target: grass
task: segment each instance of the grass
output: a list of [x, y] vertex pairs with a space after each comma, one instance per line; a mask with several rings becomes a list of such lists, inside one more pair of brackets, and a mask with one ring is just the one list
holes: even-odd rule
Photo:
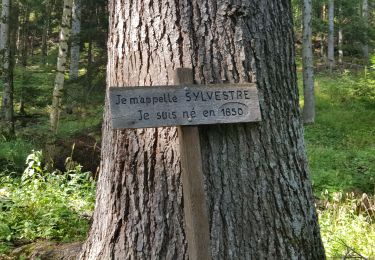
[[316, 78], [316, 105], [317, 115], [315, 124], [306, 126], [305, 129], [305, 136], [312, 175], [315, 194], [319, 197], [321, 193], [327, 190], [330, 192], [347, 192], [354, 191], [358, 193], [373, 193], [375, 186], [375, 129], [374, 125], [375, 113], [375, 105], [369, 97], [356, 96], [347, 91], [353, 89], [353, 82], [358, 79], [358, 75], [350, 75], [346, 74], [333, 77], [325, 74], [318, 74]]
[[315, 78], [316, 110], [317, 115], [315, 124], [305, 126], [305, 137], [314, 193], [317, 199], [319, 219], [322, 237], [326, 252], [327, 258], [375, 258], [375, 200], [374, 196], [375, 182], [375, 101], [373, 93], [375, 89], [375, 82], [370, 78], [363, 82], [363, 75], [354, 73], [345, 72], [331, 75], [323, 73], [318, 73]]
[[320, 220], [321, 233], [327, 256], [331, 258], [357, 257], [375, 258], [375, 249], [374, 245], [375, 239], [375, 225], [374, 220], [375, 200], [375, 196], [369, 196], [365, 194], [359, 197], [354, 193], [345, 193], [338, 192], [332, 194], [324, 193], [327, 197], [321, 200], [318, 209]]

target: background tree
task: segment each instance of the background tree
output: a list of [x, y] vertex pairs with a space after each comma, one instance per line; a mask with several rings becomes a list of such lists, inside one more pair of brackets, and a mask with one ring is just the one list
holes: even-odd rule
[[72, 15], [72, 38], [71, 43], [72, 41], [71, 48], [70, 70], [70, 79], [74, 79], [73, 80], [78, 78], [79, 61], [80, 55], [80, 43], [81, 21], [81, 0], [74, 0], [73, 2]]
[[[85, 43], [85, 61], [86, 73], [85, 77], [86, 81], [85, 84], [89, 94], [94, 88], [93, 82], [96, 76], [95, 71], [97, 70], [98, 64], [105, 64], [107, 59], [106, 54], [106, 46], [108, 18], [107, 4], [107, 0], [100, 0], [96, 1], [92, 0], [87, 0], [82, 3], [82, 26], [84, 29], [81, 34], [82, 39]], [[104, 82], [99, 84], [105, 84]]]
[[9, 26], [10, 18], [10, 0], [2, 0], [1, 24], [0, 51], [2, 59], [3, 88], [2, 103], [2, 111], [4, 120], [6, 124], [6, 128], [7, 134], [14, 135], [13, 100], [13, 73], [12, 71], [13, 67], [11, 63], [12, 57], [11, 59], [10, 36]]
[[[291, 3], [285, 0], [275, 5], [267, 1], [242, 1], [234, 3], [223, 1], [189, 1], [181, 3], [159, 0], [155, 1], [111, 1], [109, 5], [110, 28], [108, 46], [107, 86], [163, 85], [171, 83], [170, 70], [177, 67], [193, 67], [195, 83], [256, 82], [260, 93], [262, 120], [259, 124], [213, 125], [200, 128], [208, 209], [210, 218], [211, 254], [213, 259], [257, 259], [261, 258], [278, 259], [295, 258], [324, 259], [324, 252], [320, 237], [308, 173], [297, 93]], [[186, 244], [183, 218], [179, 155], [176, 127], [113, 131], [111, 124], [107, 97], [104, 121], [101, 172], [99, 176], [96, 204], [91, 231], [82, 252], [81, 259], [117, 259], [126, 258], [149, 259], [186, 259]]]
[[313, 8], [312, 17], [312, 28], [313, 36], [316, 40], [316, 44], [315, 44], [314, 48], [317, 48], [319, 51], [320, 60], [325, 63], [327, 62], [326, 44], [327, 34], [327, 29], [328, 25], [327, 20], [327, 10], [326, 1], [324, 0], [320, 0], [318, 1], [313, 1], [312, 4], [312, 10]]
[[334, 66], [335, 66], [334, 49], [334, 0], [329, 0], [328, 3], [328, 56], [327, 54], [328, 61], [328, 65], [331, 72]]
[[25, 114], [25, 102], [24, 97], [27, 86], [27, 71], [28, 57], [30, 49], [33, 49], [32, 44], [30, 47], [30, 39], [32, 38], [30, 29], [32, 25], [30, 20], [31, 8], [31, 4], [27, 1], [21, 2], [21, 18], [22, 20], [19, 29], [19, 39], [20, 59], [20, 63], [22, 70], [22, 84], [20, 88], [19, 94], [20, 106], [20, 114]]
[[365, 37], [362, 49], [363, 49], [363, 54], [366, 65], [367, 64], [369, 60], [369, 56], [368, 37], [368, 25], [369, 9], [368, 0], [362, 0], [362, 14], [364, 26], [365, 32]]
[[41, 61], [42, 65], [46, 65], [46, 60], [48, 53], [48, 40], [50, 32], [50, 23], [52, 8], [52, 0], [46, 0], [43, 2], [42, 9], [42, 15], [43, 19], [42, 30], [41, 49]]
[[339, 1], [338, 19], [339, 20], [338, 31], [338, 45], [337, 43], [338, 49], [338, 63], [341, 64], [343, 63], [343, 33], [342, 22], [343, 18], [342, 11], [342, 1]]
[[64, 0], [63, 8], [63, 14], [62, 18], [60, 35], [59, 44], [59, 53], [57, 63], [57, 70], [56, 75], [53, 92], [52, 105], [50, 115], [51, 125], [51, 131], [56, 134], [58, 126], [59, 118], [61, 110], [61, 102], [63, 94], [64, 80], [66, 64], [67, 61], [68, 43], [70, 36], [70, 27], [72, 7], [72, 0]]
[[315, 106], [314, 83], [314, 65], [313, 60], [312, 37], [312, 4], [311, 0], [304, 0], [303, 5], [303, 42], [302, 51], [303, 73], [304, 97], [303, 118], [305, 123], [314, 123], [315, 119]]

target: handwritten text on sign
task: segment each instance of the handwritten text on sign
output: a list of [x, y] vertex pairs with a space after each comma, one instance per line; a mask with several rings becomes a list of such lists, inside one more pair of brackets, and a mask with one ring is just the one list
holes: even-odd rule
[[229, 84], [207, 85], [190, 85], [168, 86], [146, 87], [110, 87], [110, 105], [112, 117], [112, 124], [114, 129], [127, 128], [140, 128], [166, 126], [189, 125], [214, 124], [225, 123], [252, 122], [261, 120], [257, 90], [254, 84], [251, 83], [247, 84]]

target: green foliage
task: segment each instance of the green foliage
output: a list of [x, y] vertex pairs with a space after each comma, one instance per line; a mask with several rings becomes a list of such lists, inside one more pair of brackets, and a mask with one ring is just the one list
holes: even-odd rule
[[365, 69], [363, 72], [353, 73], [348, 70], [346, 70], [342, 73], [331, 76], [323, 74], [317, 76], [317, 94], [322, 96], [322, 101], [316, 105], [324, 105], [328, 103], [332, 106], [341, 107], [344, 105], [347, 107], [352, 107], [358, 104], [360, 109], [364, 104], [358, 102], [364, 102], [374, 107], [375, 95], [375, 71]]
[[35, 151], [27, 157], [27, 166], [21, 178], [15, 179], [4, 173], [0, 175], [0, 252], [7, 249], [9, 244], [20, 240], [28, 242], [34, 241], [38, 239], [48, 239], [65, 242], [75, 240], [82, 240], [86, 235], [88, 228], [88, 218], [93, 210], [95, 185], [90, 172], [82, 172], [81, 166], [77, 165], [72, 169], [64, 172], [46, 172], [42, 167], [42, 153], [39, 151]]
[[1, 167], [0, 171], [11, 173], [12, 172], [18, 172], [22, 170], [24, 163], [24, 159], [32, 148], [33, 145], [29, 142], [23, 139], [19, 138], [13, 139], [7, 138], [4, 136], [0, 135], [0, 163]]
[[315, 124], [305, 126], [305, 136], [310, 167], [313, 183], [314, 194], [317, 198], [317, 206], [322, 237], [328, 259], [334, 258], [341, 259], [353, 257], [367, 257], [371, 259], [375, 257], [374, 243], [375, 239], [375, 199], [373, 195], [357, 195], [364, 193], [373, 194], [375, 186], [375, 147], [374, 120], [375, 116], [374, 101], [374, 70], [369, 70], [356, 73], [346, 71], [342, 73], [334, 74], [317, 73], [315, 79], [316, 110], [317, 114]]
[[374, 147], [375, 139], [373, 124], [375, 116], [373, 94], [364, 89], [373, 89], [374, 85], [366, 85], [371, 78], [365, 79], [363, 74], [354, 74], [346, 72], [338, 75], [332, 75], [318, 74], [316, 77], [316, 103], [317, 113], [316, 124], [305, 126], [305, 135], [311, 172], [312, 172], [313, 186], [315, 194], [318, 198], [325, 189], [331, 192], [337, 192], [342, 191], [347, 192], [352, 191], [365, 192], [370, 194], [374, 191], [375, 183], [375, 151]]
[[[14, 84], [15, 86], [14, 93], [16, 105], [15, 110], [17, 113], [19, 110], [19, 103], [22, 98], [25, 104], [26, 108], [30, 111], [34, 110], [39, 107], [43, 107], [50, 103], [52, 99], [52, 92], [55, 72], [50, 69], [46, 68], [42, 70], [37, 66], [29, 66], [25, 68], [16, 65], [14, 73]], [[57, 54], [56, 50], [54, 50], [53, 55]]]
[[319, 221], [324, 245], [327, 257], [342, 259], [365, 257], [372, 260], [375, 256], [374, 240], [375, 242], [375, 224], [374, 219], [375, 209], [375, 197], [364, 194], [359, 198], [353, 193], [333, 193], [323, 192], [321, 201], [318, 206]]

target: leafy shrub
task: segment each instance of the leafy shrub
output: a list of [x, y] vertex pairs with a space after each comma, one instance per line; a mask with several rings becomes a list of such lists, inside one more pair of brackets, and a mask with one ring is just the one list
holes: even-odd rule
[[374, 240], [375, 242], [375, 197], [364, 194], [359, 197], [352, 193], [348, 193], [344, 194], [339, 192], [335, 193], [328, 193], [327, 191], [322, 194], [323, 199], [319, 201], [318, 206], [319, 221], [321, 230], [322, 237], [327, 257], [332, 258], [345, 259], [352, 258], [373, 259], [375, 255]]
[[76, 165], [74, 168], [63, 173], [58, 171], [52, 172], [46, 172], [42, 167], [42, 153], [39, 151], [35, 151], [27, 157], [27, 166], [21, 178], [14, 179], [5, 174], [0, 175], [0, 238], [1, 248], [6, 248], [4, 245], [10, 242], [13, 243], [18, 241], [29, 242], [39, 239], [49, 239], [59, 241], [73, 241], [83, 239], [86, 235], [88, 228], [88, 218], [93, 210], [95, 185], [89, 172], [82, 172], [81, 165]]
[[324, 73], [317, 73], [316, 82], [317, 95], [321, 95], [320, 99], [329, 101], [331, 107], [343, 104], [348, 107], [355, 105], [357, 101], [366, 103], [372, 107], [374, 106], [375, 96], [375, 54], [373, 60], [373, 65], [370, 66], [361, 71], [353, 72], [349, 70], [345, 70], [341, 73], [327, 75]]
[[14, 139], [7, 138], [0, 134], [0, 165], [2, 166], [1, 171], [16, 172], [22, 172], [22, 170], [25, 158], [31, 150], [32, 145], [26, 141], [18, 138]]

